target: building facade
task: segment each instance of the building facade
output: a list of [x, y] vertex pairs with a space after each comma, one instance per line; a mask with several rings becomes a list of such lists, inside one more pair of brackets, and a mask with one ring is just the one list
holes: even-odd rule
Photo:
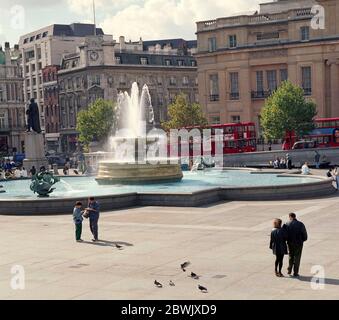
[[191, 102], [198, 101], [197, 67], [195, 58], [190, 55], [151, 53], [143, 48], [130, 50], [117, 50], [115, 41], [107, 41], [101, 37], [88, 37], [84, 43], [80, 45], [77, 53], [64, 56], [61, 68], [58, 74], [58, 81], [60, 89], [59, 99], [61, 114], [61, 142], [63, 152], [74, 152], [77, 147], [77, 138], [76, 123], [77, 113], [99, 98], [116, 101], [118, 93], [124, 91], [129, 91], [133, 82], [137, 82], [141, 88], [146, 83], [149, 88], [155, 115], [155, 121], [158, 126], [162, 120], [166, 120], [168, 106], [179, 92], [185, 93]]
[[97, 28], [92, 24], [87, 24], [76, 23], [69, 25], [55, 24], [24, 35], [20, 37], [19, 46], [22, 56], [22, 67], [24, 82], [24, 99], [26, 102], [33, 98], [35, 98], [40, 108], [41, 125], [43, 130], [45, 129], [45, 118], [44, 101], [42, 69], [47, 66], [60, 65], [63, 54], [75, 52], [78, 45], [83, 42], [86, 36], [97, 34], [103, 35], [102, 29]]
[[23, 80], [20, 65], [20, 52], [18, 46], [13, 49], [10, 48], [10, 43], [5, 43], [5, 49], [0, 48], [0, 154], [6, 155], [11, 154], [14, 152], [24, 152], [24, 133], [26, 128], [25, 109], [25, 105], [23, 99]]
[[57, 77], [59, 68], [60, 67], [56, 65], [48, 66], [42, 69], [43, 86], [44, 104], [45, 114], [45, 134], [46, 146], [48, 151], [53, 150], [56, 152], [60, 151], [60, 118], [59, 95], [59, 90]]
[[[288, 79], [303, 88], [306, 97], [315, 101], [317, 105], [319, 117], [339, 117], [339, 2], [332, 0], [278, 0], [274, 2], [260, 4], [260, 10], [251, 15], [235, 16], [197, 23], [198, 52], [196, 56], [198, 64], [199, 92], [199, 99], [211, 124], [244, 121], [255, 121], [260, 132], [260, 112], [265, 100], [279, 85], [283, 81]], [[321, 8], [312, 7], [317, 4], [323, 6], [325, 13], [325, 25], [322, 29], [322, 18], [314, 17], [317, 12], [321, 14]]]

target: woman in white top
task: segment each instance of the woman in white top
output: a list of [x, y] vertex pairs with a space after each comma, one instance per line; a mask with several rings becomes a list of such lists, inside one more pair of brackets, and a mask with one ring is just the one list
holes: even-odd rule
[[28, 173], [26, 169], [24, 168], [22, 168], [21, 173], [21, 177], [23, 178], [27, 178], [28, 177]]

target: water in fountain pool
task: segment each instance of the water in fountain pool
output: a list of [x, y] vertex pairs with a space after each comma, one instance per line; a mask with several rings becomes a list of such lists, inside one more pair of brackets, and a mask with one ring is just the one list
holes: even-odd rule
[[[137, 185], [98, 185], [94, 177], [69, 177], [63, 179], [64, 183], [57, 183], [55, 186], [56, 189], [50, 198], [59, 198], [93, 196], [100, 196], [114, 194], [121, 194], [135, 192], [150, 192], [159, 193], [163, 192], [170, 193], [199, 191], [199, 190], [225, 186], [227, 187], [234, 186], [259, 186], [282, 185], [288, 185], [314, 182], [314, 179], [306, 177], [279, 177], [275, 174], [254, 175], [247, 171], [225, 171], [211, 170], [202, 172], [188, 172], [184, 173], [184, 179], [180, 182]], [[7, 193], [0, 193], [0, 199], [36, 199], [36, 195], [32, 193], [29, 187], [31, 182], [30, 180], [16, 180], [3, 182], [2, 183]]]

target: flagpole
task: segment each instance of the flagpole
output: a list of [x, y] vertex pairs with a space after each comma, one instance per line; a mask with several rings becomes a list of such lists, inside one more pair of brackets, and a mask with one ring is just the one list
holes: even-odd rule
[[93, 0], [93, 10], [94, 24], [94, 36], [98, 35], [97, 34], [96, 31], [96, 11], [95, 4], [95, 0]]

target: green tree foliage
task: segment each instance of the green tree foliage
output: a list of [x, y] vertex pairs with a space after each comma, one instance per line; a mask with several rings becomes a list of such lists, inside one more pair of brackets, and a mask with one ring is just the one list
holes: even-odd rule
[[199, 104], [195, 103], [190, 104], [187, 100], [186, 94], [181, 93], [176, 96], [175, 100], [168, 108], [168, 121], [162, 123], [162, 127], [166, 130], [177, 129], [193, 126], [203, 126], [208, 124], [208, 122], [204, 115], [201, 107]]
[[98, 99], [87, 108], [89, 109], [79, 112], [77, 119], [77, 130], [79, 133], [79, 140], [84, 146], [87, 150], [91, 142], [101, 142], [105, 140], [116, 126], [117, 120], [117, 110], [116, 105], [111, 102], [102, 99]]
[[265, 139], [283, 139], [286, 135], [286, 133], [292, 134], [293, 132], [299, 137], [301, 137], [308, 132], [314, 129], [314, 118], [317, 114], [315, 102], [305, 100], [303, 89], [298, 86], [293, 85], [290, 81], [284, 81], [281, 85], [266, 101], [261, 113], [261, 124], [263, 128]]

